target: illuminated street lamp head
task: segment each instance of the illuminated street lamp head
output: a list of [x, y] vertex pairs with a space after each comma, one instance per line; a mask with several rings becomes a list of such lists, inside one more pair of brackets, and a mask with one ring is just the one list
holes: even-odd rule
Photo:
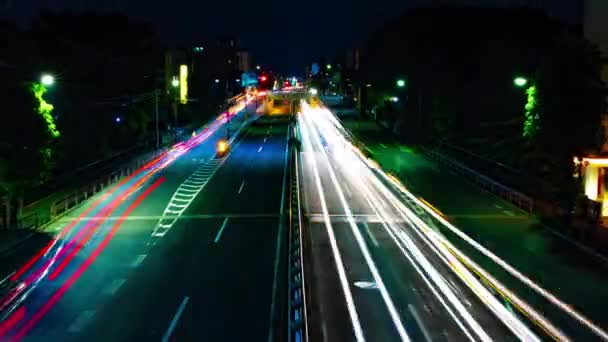
[[260, 65], [257, 65], [256, 68], [256, 70], [260, 70], [261, 69]]
[[404, 79], [398, 79], [396, 82], [397, 87], [401, 88], [405, 87], [406, 83]]
[[177, 88], [179, 85], [179, 81], [177, 77], [175, 75], [172, 80], [171, 84], [173, 88]]
[[42, 85], [47, 86], [51, 86], [53, 85], [55, 81], [54, 76], [53, 76], [49, 74], [42, 74], [40, 82], [41, 80]]
[[526, 78], [522, 77], [516, 77], [514, 80], [514, 84], [518, 87], [524, 87], [528, 82], [528, 80]]
[[332, 69], [332, 65], [331, 64], [327, 64], [326, 67], [329, 71], [330, 70]]
[[318, 94], [318, 90], [315, 88], [310, 88], [309, 93], [312, 95], [316, 95]]

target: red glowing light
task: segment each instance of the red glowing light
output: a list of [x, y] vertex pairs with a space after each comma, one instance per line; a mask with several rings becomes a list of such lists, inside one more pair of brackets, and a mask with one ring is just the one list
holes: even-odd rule
[[261, 75], [260, 80], [264, 82], [265, 80], [266, 82], [267, 78], [266, 76], [262, 76]]
[[[11, 339], [13, 341], [20, 341], [46, 314], [61, 298], [74, 283], [95, 260], [108, 244], [128, 215], [155, 189], [164, 181], [164, 177], [159, 179], [155, 182], [138, 197], [127, 209], [114, 225], [111, 230], [101, 243], [68, 279], [30, 319], [24, 323]], [[0, 337], [4, 337], [5, 333], [2, 333]]]

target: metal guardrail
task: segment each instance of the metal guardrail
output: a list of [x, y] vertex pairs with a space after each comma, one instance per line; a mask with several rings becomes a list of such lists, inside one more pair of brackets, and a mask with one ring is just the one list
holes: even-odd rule
[[298, 164], [298, 153], [297, 149], [290, 159], [290, 169], [293, 174], [291, 178], [290, 193], [289, 231], [288, 278], [288, 328], [288, 337], [287, 341], [304, 342], [308, 342], [308, 332], [307, 313], [305, 289], [305, 280], [303, 260], [302, 231], [302, 221], [300, 201], [300, 191]]
[[113, 172], [109, 175], [91, 183], [74, 191], [53, 203], [50, 208], [49, 217], [48, 221], [55, 219], [59, 215], [67, 211], [90, 198], [107, 187], [117, 182], [123, 177], [127, 176], [151, 160], [157, 157], [165, 151], [165, 149], [160, 149], [144, 156]]
[[419, 147], [424, 154], [431, 159], [449, 167], [457, 173], [489, 191], [496, 194], [512, 203], [522, 209], [532, 214], [534, 210], [534, 200], [528, 196], [497, 182], [494, 180], [486, 176], [481, 174], [459, 162], [451, 159], [436, 151], [423, 147]]

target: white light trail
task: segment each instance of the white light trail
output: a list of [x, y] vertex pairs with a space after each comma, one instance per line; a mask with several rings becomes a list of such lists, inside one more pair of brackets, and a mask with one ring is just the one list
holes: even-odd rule
[[[351, 143], [345, 137], [351, 136], [327, 109], [315, 109], [303, 103], [303, 114], [312, 118], [320, 134], [327, 143], [327, 148], [342, 146], [341, 150], [332, 155], [342, 163], [346, 164], [345, 170], [353, 173], [362, 172], [358, 165], [365, 165], [363, 172], [368, 171], [367, 180], [359, 179], [360, 189], [364, 190], [366, 199], [380, 217], [389, 221], [390, 217], [376, 203], [384, 204], [388, 201], [405, 219], [411, 222], [415, 232], [454, 272], [488, 307], [498, 317], [521, 339], [532, 340], [538, 339], [520, 320], [503, 306], [470, 272], [462, 263], [463, 262], [488, 281], [505, 296], [511, 300], [525, 314], [534, 322], [555, 338], [566, 340], [566, 336], [537, 312], [492, 277], [453, 246], [442, 236], [429, 227], [396, 197], [377, 177], [371, 170], [375, 169], [376, 173], [389, 182], [447, 227], [474, 247], [485, 250], [484, 254], [507, 270], [528, 285], [543, 293], [547, 297], [555, 299], [563, 305], [552, 302], [565, 310], [571, 309], [531, 281], [525, 282], [527, 278], [500, 259], [471, 239], [413, 195], [400, 184], [382, 171], [376, 163], [368, 159]], [[394, 240], [396, 235], [403, 244], [407, 245], [410, 252], [417, 253], [416, 258], [419, 262], [428, 262], [410, 239], [393, 223], [382, 224]], [[431, 276], [442, 291], [447, 299], [456, 297], [446, 285], [442, 276], [437, 277]], [[606, 338], [603, 331], [592, 323], [579, 316], [578, 320], [589, 327], [602, 338]], [[459, 309], [459, 312], [482, 339], [483, 334], [475, 326], [476, 322], [468, 321], [465, 313]], [[376, 191], [382, 193], [385, 201], [373, 195], [366, 183], [372, 183]], [[411, 260], [399, 242], [395, 241], [404, 255]], [[425, 266], [427, 273], [438, 272], [435, 270], [429, 271]], [[459, 304], [451, 303], [458, 308]]]
[[[325, 192], [321, 183], [317, 165], [314, 154], [310, 158], [316, 186], [321, 204], [324, 221], [337, 269], [341, 285], [347, 305], [347, 307], [355, 335], [357, 341], [365, 341], [360, 321], [347, 278], [342, 257], [338, 248], [333, 227], [329, 215], [325, 198]], [[308, 133], [303, 125], [302, 139], [304, 144], [312, 153], [312, 146], [310, 142]]]
[[[342, 206], [347, 216], [347, 220], [355, 238], [378, 287], [379, 290], [399, 335], [404, 342], [410, 340], [406, 332], [397, 310], [390, 296], [375, 264], [372, 258], [361, 234], [356, 224], [351, 210], [345, 198], [344, 193], [338, 181], [332, 166], [319, 138], [317, 134], [313, 134], [314, 139], [321, 152], [327, 165], [331, 180], [336, 190]], [[307, 126], [306, 131], [312, 131], [309, 115], [305, 115], [298, 117], [304, 119], [299, 121], [305, 123], [300, 126]]]

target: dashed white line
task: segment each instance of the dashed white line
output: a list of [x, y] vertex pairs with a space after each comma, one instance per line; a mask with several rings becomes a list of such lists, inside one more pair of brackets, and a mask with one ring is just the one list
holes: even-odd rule
[[147, 255], [145, 254], [140, 254], [142, 255], [138, 255], [134, 262], [133, 262], [131, 266], [134, 268], [139, 266], [143, 261], [145, 259]]
[[363, 222], [363, 225], [367, 234], [370, 238], [372, 242], [375, 247], [379, 247], [379, 244], [377, 240], [371, 231], [367, 222]]
[[123, 279], [115, 279], [104, 289], [103, 293], [109, 295], [114, 295], [118, 290], [125, 282], [127, 280]]
[[264, 144], [267, 140], [267, 137], [264, 138]]
[[430, 342], [433, 340], [432, 339], [428, 331], [420, 317], [417, 312], [415, 308], [412, 304], [408, 304], [409, 311], [410, 311], [414, 319], [418, 325], [423, 335], [426, 342]]
[[181, 317], [189, 300], [189, 296], [186, 296], [181, 303], [168, 328], [164, 335], [163, 334], [162, 342], [168, 342], [172, 334], [176, 327], [180, 317]]
[[258, 152], [261, 152], [263, 148], [261, 145], [258, 150]]
[[67, 331], [71, 333], [77, 333], [81, 331], [86, 325], [94, 316], [96, 312], [95, 310], [86, 310], [81, 312], [68, 328]]
[[503, 210], [504, 213], [510, 216], [514, 216], [516, 215], [512, 212], [508, 210]]
[[243, 180], [239, 188], [237, 193], [240, 194], [242, 191], [245, 185], [245, 180]]
[[214, 243], [218, 243], [221, 236], [228, 222], [229, 218], [230, 217], [226, 217], [223, 222], [214, 240]]

